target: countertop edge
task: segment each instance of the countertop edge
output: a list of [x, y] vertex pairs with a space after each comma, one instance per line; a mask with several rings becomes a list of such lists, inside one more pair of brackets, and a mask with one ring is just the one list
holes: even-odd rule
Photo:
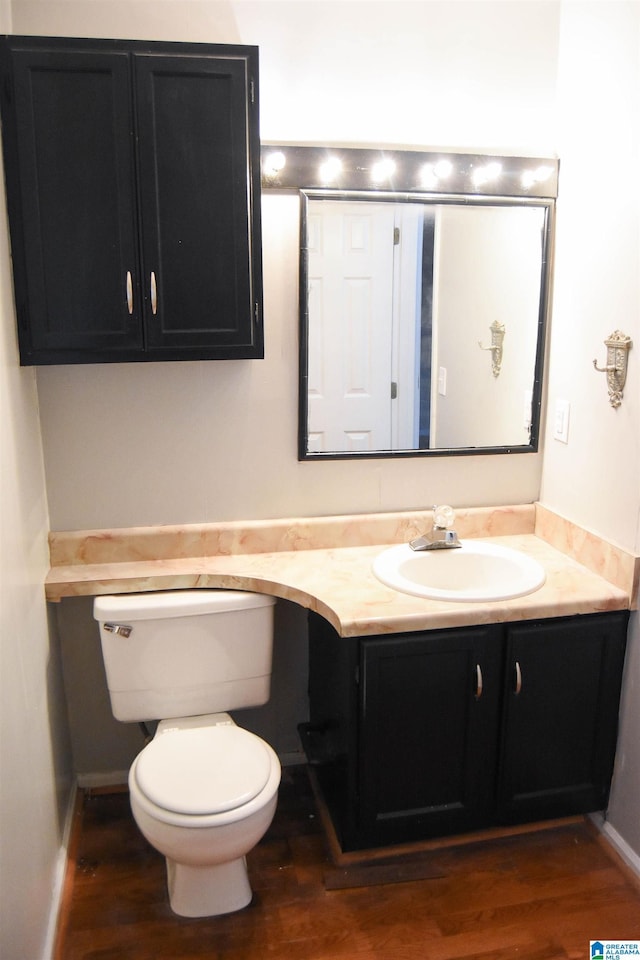
[[631, 594], [569, 557], [533, 533], [486, 539], [500, 541], [535, 556], [544, 565], [548, 575], [545, 585], [531, 595], [507, 601], [475, 603], [441, 602], [400, 594], [378, 582], [371, 572], [372, 559], [388, 544], [156, 560], [124, 561], [100, 564], [80, 564], [52, 567], [45, 583], [46, 599], [56, 602], [66, 597], [176, 589], [210, 588], [245, 589], [268, 594], [297, 603], [324, 616], [342, 636], [361, 636], [494, 622], [502, 622], [631, 609]]

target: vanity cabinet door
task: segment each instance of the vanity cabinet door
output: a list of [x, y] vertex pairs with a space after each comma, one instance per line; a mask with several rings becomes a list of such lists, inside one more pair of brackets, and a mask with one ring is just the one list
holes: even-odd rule
[[488, 626], [361, 640], [359, 801], [360, 846], [374, 846], [436, 836], [473, 829], [486, 824], [494, 805], [500, 697], [502, 685], [502, 644], [500, 627]]
[[197, 44], [169, 44], [128, 41], [0, 37], [0, 99], [21, 364], [117, 361], [244, 358], [263, 357], [259, 155], [256, 48]]
[[622, 612], [557, 620], [545, 620], [511, 625], [508, 631], [501, 766], [499, 782], [499, 822], [510, 823], [569, 815], [606, 808], [616, 746], [618, 707], [624, 658], [628, 613]]

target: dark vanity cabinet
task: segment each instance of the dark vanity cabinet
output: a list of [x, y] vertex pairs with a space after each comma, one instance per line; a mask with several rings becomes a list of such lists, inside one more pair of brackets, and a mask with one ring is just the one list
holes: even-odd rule
[[425, 839], [472, 830], [582, 813], [606, 807], [616, 745], [618, 707], [626, 639], [627, 612], [372, 637], [342, 638], [320, 616], [310, 614], [310, 723], [303, 729], [304, 744], [344, 851]]
[[263, 356], [257, 47], [18, 37], [0, 39], [2, 132], [21, 361], [26, 364], [192, 359], [254, 358]]

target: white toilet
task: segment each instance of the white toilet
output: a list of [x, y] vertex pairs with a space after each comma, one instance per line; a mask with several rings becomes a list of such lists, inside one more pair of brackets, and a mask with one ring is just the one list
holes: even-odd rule
[[134, 760], [128, 778], [133, 816], [147, 841], [166, 857], [169, 898], [173, 912], [186, 917], [214, 916], [241, 909], [252, 900], [245, 857], [264, 835], [275, 813], [281, 771], [277, 755], [265, 741], [236, 725], [226, 711], [261, 705], [270, 698], [274, 597], [237, 591], [198, 590], [96, 597], [93, 616], [98, 620], [113, 715], [124, 722], [160, 719], [154, 738]]

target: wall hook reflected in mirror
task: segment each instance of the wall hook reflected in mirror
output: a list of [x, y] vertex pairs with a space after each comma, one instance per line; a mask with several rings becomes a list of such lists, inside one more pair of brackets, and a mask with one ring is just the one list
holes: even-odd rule
[[490, 325], [491, 337], [491, 346], [483, 346], [480, 340], [478, 343], [479, 347], [483, 350], [492, 351], [492, 372], [494, 377], [498, 377], [501, 370], [503, 351], [503, 343], [505, 332], [505, 326], [496, 320]]
[[598, 366], [597, 359], [592, 360], [596, 371], [606, 373], [610, 405], [615, 408], [621, 405], [626, 378], [628, 361], [628, 353], [632, 345], [631, 338], [616, 329], [604, 343], [607, 348], [606, 366], [602, 367]]

